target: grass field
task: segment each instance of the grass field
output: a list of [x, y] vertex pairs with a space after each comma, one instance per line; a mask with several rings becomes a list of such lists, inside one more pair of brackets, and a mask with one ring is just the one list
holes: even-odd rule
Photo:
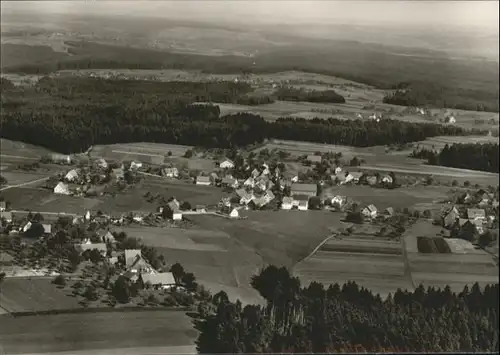
[[2, 291], [0, 294], [0, 306], [10, 312], [41, 311], [56, 309], [68, 309], [83, 308], [78, 302], [78, 298], [70, 297], [68, 291], [59, 289], [52, 283], [52, 279], [48, 278], [40, 278], [34, 277], [32, 278], [7, 278], [2, 283]]
[[32, 316], [14, 318], [4, 315], [0, 317], [0, 343], [4, 352], [10, 354], [35, 353], [50, 353], [62, 351], [104, 349], [141, 347], [180, 346], [193, 345], [197, 334], [192, 326], [190, 318], [180, 311], [139, 311], [135, 312], [118, 312]]
[[43, 156], [52, 153], [51, 151], [45, 148], [33, 145], [15, 141], [0, 138], [0, 147], [1, 155], [12, 156], [18, 156], [26, 158], [34, 158], [38, 159]]
[[105, 145], [98, 145], [94, 146], [90, 154], [93, 157], [99, 157], [117, 159], [121, 160], [142, 158], [140, 156], [161, 156], [166, 157], [170, 151], [173, 157], [182, 157], [186, 151], [193, 148], [189, 146], [175, 145], [156, 143], [136, 142], [138, 143], [129, 143]]
[[[390, 241], [372, 236], [369, 240], [366, 234], [361, 231], [356, 231], [351, 237], [339, 239], [330, 239], [314, 254], [294, 267], [294, 275], [299, 277], [305, 285], [315, 281], [328, 285], [336, 283], [342, 284], [348, 281], [355, 281], [359, 285], [368, 288], [384, 297], [400, 288], [412, 290], [411, 280], [405, 273], [401, 243], [397, 241]], [[359, 232], [365, 235], [360, 237]]]

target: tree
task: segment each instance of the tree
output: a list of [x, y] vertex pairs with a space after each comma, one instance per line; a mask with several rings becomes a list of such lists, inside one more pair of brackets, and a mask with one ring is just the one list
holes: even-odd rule
[[43, 225], [37, 222], [33, 223], [32, 223], [31, 227], [23, 234], [28, 238], [34, 239], [39, 238], [43, 236], [45, 232]]
[[57, 276], [56, 276], [53, 282], [55, 284], [59, 286], [65, 286], [66, 284], [66, 280], [63, 275], [59, 275]]
[[186, 201], [185, 201], [181, 203], [180, 208], [181, 210], [186, 211], [191, 210], [192, 208], [190, 203]]
[[123, 303], [128, 303], [131, 297], [131, 293], [129, 281], [123, 276], [119, 276], [118, 278], [113, 285], [112, 290], [112, 294], [118, 302]]
[[185, 274], [185, 271], [181, 264], [177, 263], [176, 263], [172, 265], [169, 271], [172, 273], [177, 282], [181, 282], [181, 281]]
[[6, 273], [4, 272], [0, 272], [0, 293], [1, 291], [1, 286], [4, 281], [6, 277]]
[[188, 158], [192, 158], [193, 154], [193, 151], [189, 149], [188, 151], [187, 149], [184, 155], [184, 157], [190, 159]]
[[185, 286], [187, 290], [191, 292], [195, 292], [197, 289], [198, 284], [196, 283], [196, 279], [193, 273], [185, 273], [182, 277], [181, 281], [184, 286]]

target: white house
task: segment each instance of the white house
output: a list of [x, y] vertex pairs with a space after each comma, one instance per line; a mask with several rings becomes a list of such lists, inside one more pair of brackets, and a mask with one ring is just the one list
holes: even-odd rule
[[244, 186], [253, 188], [255, 185], [255, 179], [253, 177], [249, 177], [248, 180], [247, 178], [243, 184]]
[[91, 216], [91, 215], [90, 211], [87, 210], [84, 216], [84, 219], [88, 221], [90, 220]]
[[300, 200], [298, 203], [298, 209], [302, 211], [304, 211], [308, 210], [308, 200]]
[[244, 189], [239, 189], [235, 191], [238, 196], [240, 199], [239, 203], [245, 205], [249, 203], [255, 198], [253, 194], [248, 192]]
[[172, 167], [168, 168], [164, 168], [162, 171], [163, 176], [171, 178], [176, 178], [179, 176], [179, 172], [177, 168], [175, 167]]
[[284, 197], [282, 200], [281, 209], [288, 210], [292, 209], [293, 205], [293, 198], [289, 197]]
[[[354, 178], [352, 174], [347, 172], [347, 173], [344, 174], [343, 182], [342, 180], [338, 175], [337, 178], [339, 178], [341, 184], [344, 184], [349, 183], [354, 181]], [[342, 174], [338, 174], [341, 175], [342, 177]]]
[[235, 208], [231, 209], [231, 210], [229, 214], [229, 217], [234, 218], [238, 218], [239, 216], [239, 211]]
[[210, 178], [206, 176], [198, 176], [196, 179], [196, 184], [199, 185], [203, 185], [207, 186], [211, 184]]
[[333, 207], [340, 208], [344, 206], [347, 201], [347, 199], [345, 196], [335, 195], [331, 200], [331, 204]]
[[372, 204], [370, 205], [365, 207], [361, 212], [363, 215], [364, 216], [368, 218], [375, 218], [377, 215], [378, 211], [376, 207]]
[[146, 286], [150, 286], [154, 288], [161, 289], [169, 289], [176, 286], [175, 278], [171, 272], [165, 272], [161, 273], [142, 273], [140, 276], [142, 283]]
[[79, 175], [77, 170], [76, 169], [72, 169], [65, 175], [65, 179], [70, 182], [75, 180], [77, 179]]
[[7, 210], [6, 209], [6, 202], [4, 201], [0, 201], [0, 212], [3, 211]]
[[69, 195], [72, 193], [70, 193], [68, 185], [62, 182], [59, 182], [56, 186], [53, 191], [56, 194]]
[[352, 177], [353, 182], [358, 183], [363, 175], [363, 172], [351, 172], [350, 174]]
[[393, 179], [390, 175], [386, 175], [382, 178], [381, 182], [387, 184], [391, 184], [393, 183]]
[[220, 163], [219, 166], [220, 168], [225, 169], [230, 169], [234, 168], [235, 165], [234, 164], [231, 160], [227, 159], [226, 159]]
[[21, 229], [21, 230], [24, 234], [26, 232], [31, 228], [32, 224], [29, 220]]
[[297, 183], [299, 180], [298, 176], [294, 176], [289, 180], [293, 183]]
[[133, 161], [130, 164], [130, 170], [136, 170], [142, 167], [143, 164], [141, 162], [137, 162]]

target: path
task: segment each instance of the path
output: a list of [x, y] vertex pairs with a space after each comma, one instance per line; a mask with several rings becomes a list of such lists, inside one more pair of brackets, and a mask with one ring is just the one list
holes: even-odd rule
[[405, 235], [401, 236], [401, 243], [403, 256], [404, 264], [404, 273], [409, 279], [411, 283], [413, 288], [416, 289], [415, 283], [413, 279], [411, 271], [408, 257], [408, 253], [406, 248], [406, 244]]
[[29, 185], [48, 180], [51, 177], [46, 177], [44, 178], [38, 179], [30, 181], [25, 183], [14, 185], [9, 185], [4, 187], [0, 189], [0, 191], [7, 190], [7, 189], [21, 187]]
[[305, 261], [311, 257], [327, 242], [331, 239], [337, 236], [334, 234], [327, 237], [316, 246], [311, 253], [302, 259], [297, 262], [292, 268], [292, 270], [300, 263]]

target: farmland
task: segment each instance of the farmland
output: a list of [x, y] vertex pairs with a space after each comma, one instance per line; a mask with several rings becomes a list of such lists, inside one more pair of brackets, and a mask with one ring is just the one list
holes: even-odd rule
[[4, 315], [0, 316], [0, 342], [5, 353], [11, 354], [51, 352], [101, 349], [172, 346], [176, 349], [181, 346], [193, 345], [196, 333], [192, 326], [190, 318], [180, 311], [159, 311], [115, 312], [70, 314], [12, 317]]
[[404, 243], [410, 271], [415, 284], [421, 283], [425, 286], [443, 287], [449, 285], [453, 292], [457, 292], [461, 291], [465, 285], [471, 285], [477, 281], [482, 286], [489, 283], [494, 283], [498, 282], [498, 269], [492, 259], [492, 256], [481, 250], [477, 250], [470, 245], [470, 243], [463, 241], [458, 242], [454, 239], [446, 240], [452, 251], [452, 254], [423, 254], [418, 252], [416, 240], [418, 236], [425, 235], [437, 235], [440, 228], [429, 224], [423, 221], [420, 221], [413, 225], [405, 234], [404, 239]]
[[37, 277], [27, 278], [19, 277], [5, 279], [2, 284], [2, 291], [0, 294], [0, 306], [10, 312], [32, 312], [62, 309], [73, 309], [82, 307], [79, 303], [77, 297], [70, 297], [69, 292], [58, 288], [53, 284], [51, 278], [43, 278]]
[[355, 281], [358, 285], [363, 286], [384, 297], [389, 293], [395, 292], [398, 288], [411, 290], [413, 286], [410, 278], [405, 272], [405, 266], [401, 243], [374, 236], [376, 229], [367, 225], [345, 238], [331, 238], [324, 244], [315, 253], [298, 264], [293, 269], [294, 275], [299, 277], [303, 284], [308, 284], [314, 281], [328, 285], [336, 283], [342, 284], [348, 281]]

